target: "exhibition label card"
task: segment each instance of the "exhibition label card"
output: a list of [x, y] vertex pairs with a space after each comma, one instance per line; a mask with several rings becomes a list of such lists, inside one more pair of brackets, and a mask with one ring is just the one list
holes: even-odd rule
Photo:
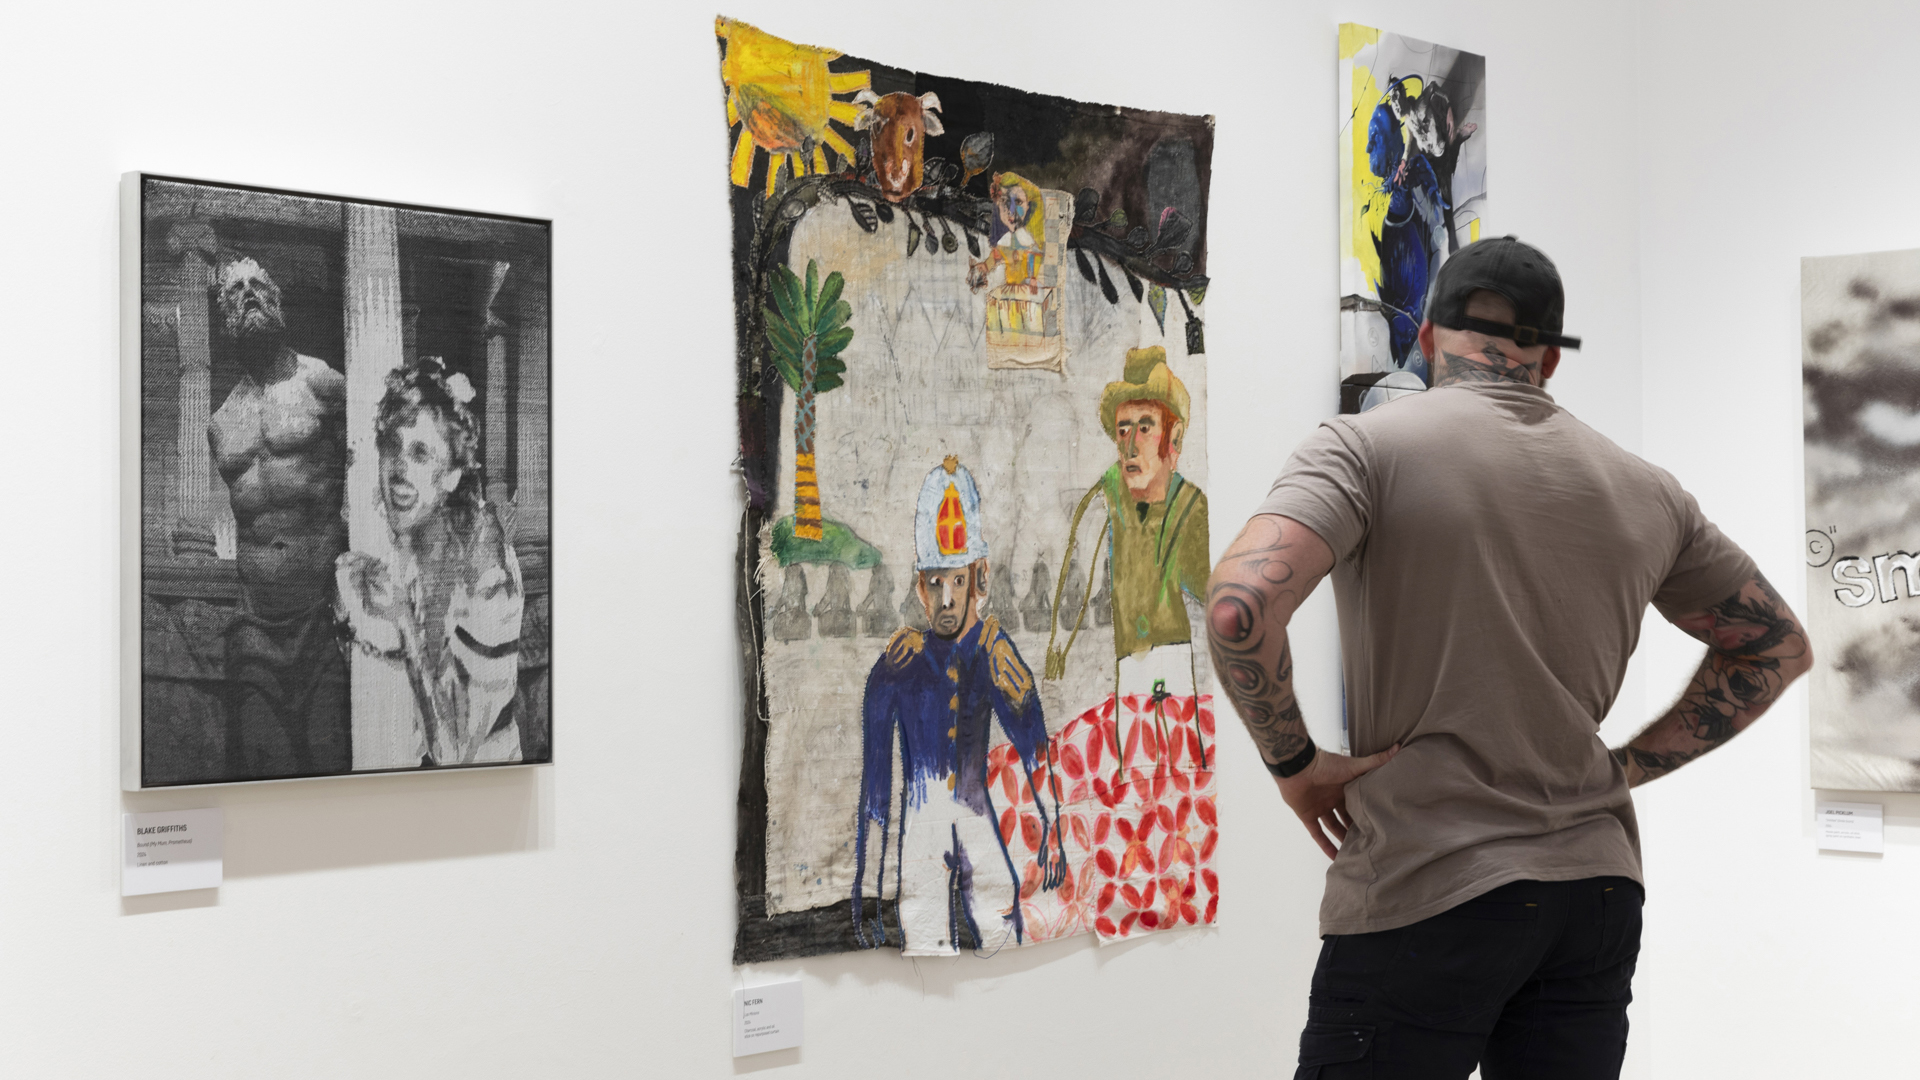
[[802, 1039], [802, 1005], [801, 982], [794, 981], [736, 990], [734, 997], [734, 1056], [738, 1057], [799, 1046]]
[[1825, 850], [1884, 853], [1883, 807], [1879, 804], [1829, 802], [1816, 803], [1816, 812], [1819, 848]]
[[223, 812], [218, 808], [124, 815], [122, 896], [219, 887], [223, 879]]

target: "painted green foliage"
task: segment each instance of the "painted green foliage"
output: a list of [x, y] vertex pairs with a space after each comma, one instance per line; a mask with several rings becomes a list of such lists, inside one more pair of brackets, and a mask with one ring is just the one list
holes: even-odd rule
[[[845, 279], [837, 270], [820, 282], [817, 262], [809, 260], [805, 283], [785, 264], [775, 264], [771, 291], [778, 311], [766, 310], [767, 335], [774, 362], [784, 381], [796, 393], [796, 515], [774, 523], [772, 549], [783, 566], [799, 563], [841, 563], [855, 570], [868, 569], [880, 562], [880, 552], [845, 525], [819, 516], [817, 479], [813, 468], [815, 395], [842, 386], [845, 362], [838, 357], [853, 339], [854, 329], [845, 325], [851, 314], [850, 304], [840, 298]], [[808, 524], [816, 530], [809, 536]]]
[[818, 368], [810, 389], [816, 394], [842, 386], [845, 363], [837, 357], [852, 340], [855, 331], [845, 323], [851, 318], [851, 306], [840, 298], [845, 279], [839, 271], [830, 272], [821, 283], [817, 261], [809, 260], [804, 285], [792, 269], [781, 263], [773, 267], [772, 293], [777, 310], [764, 309], [767, 336], [776, 366], [791, 390], [802, 393], [807, 348], [811, 343]]
[[787, 265], [775, 264], [772, 276], [772, 294], [778, 311], [764, 310], [767, 337], [774, 364], [795, 395], [794, 537], [808, 542], [825, 539], [814, 458], [816, 395], [842, 385], [846, 363], [837, 355], [849, 345], [855, 332], [846, 324], [851, 315], [851, 306], [840, 298], [845, 278], [836, 270], [821, 283], [817, 261], [809, 260], [804, 285]]

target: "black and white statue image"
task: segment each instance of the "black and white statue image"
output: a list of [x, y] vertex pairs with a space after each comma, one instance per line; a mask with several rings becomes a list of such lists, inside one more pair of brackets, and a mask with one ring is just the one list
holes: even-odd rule
[[133, 178], [138, 216], [140, 689], [128, 723], [127, 786], [148, 787], [551, 760], [549, 616], [549, 226], [542, 222], [141, 175]]
[[341, 511], [345, 472], [345, 379], [338, 369], [287, 344], [280, 290], [252, 257], [230, 256], [215, 270], [214, 287], [219, 331], [241, 369], [236, 383], [213, 415], [207, 434], [213, 462], [225, 487], [234, 526], [238, 605], [225, 634], [228, 705], [255, 758], [302, 772], [339, 772], [351, 765], [346, 660], [335, 644], [328, 584], [335, 558], [345, 550], [347, 531]]

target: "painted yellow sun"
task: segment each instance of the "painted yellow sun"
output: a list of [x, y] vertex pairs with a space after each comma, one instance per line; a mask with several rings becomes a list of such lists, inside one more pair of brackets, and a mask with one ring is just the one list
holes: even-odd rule
[[859, 115], [856, 105], [833, 98], [837, 94], [851, 94], [870, 86], [870, 72], [832, 73], [827, 66], [841, 52], [796, 44], [777, 38], [745, 23], [721, 17], [716, 20], [716, 35], [727, 43], [720, 73], [728, 90], [727, 113], [729, 125], [742, 127], [733, 151], [730, 176], [734, 185], [746, 187], [753, 169], [756, 148], [769, 154], [765, 191], [772, 196], [783, 158], [795, 178], [829, 171], [828, 147], [850, 163], [856, 158], [852, 145], [832, 125], [832, 121], [851, 126]]

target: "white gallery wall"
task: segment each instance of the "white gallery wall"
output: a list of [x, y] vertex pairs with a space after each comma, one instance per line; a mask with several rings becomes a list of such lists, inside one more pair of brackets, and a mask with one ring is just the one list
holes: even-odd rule
[[[1909, 196], [1920, 150], [1889, 117], [1913, 83], [1892, 45], [1920, 36], [1920, 6], [1856, 1], [1843, 4], [1769, 4], [1759, 16], [1704, 4], [1650, 8], [1642, 18], [1632, 69], [1637, 88], [1621, 105], [1643, 120], [1634, 159], [1639, 182], [1644, 454], [1672, 468], [1716, 521], [1745, 544], [1788, 599], [1804, 611], [1799, 298], [1800, 257], [1920, 247], [1920, 212]], [[1920, 933], [1916, 935], [1913, 898], [1920, 895], [1920, 795], [1839, 795], [1843, 800], [1884, 802], [1888, 842], [1884, 857], [1817, 853], [1812, 836], [1804, 690], [1797, 690], [1778, 711], [1725, 749], [1638, 797], [1650, 890], [1640, 1016], [1658, 1076], [1905, 1076], [1915, 1072], [1908, 1033], [1920, 994]], [[1685, 677], [1679, 634], [1664, 628], [1643, 643], [1649, 687], [1677, 686]]]
[[[41, 1077], [723, 1076], [768, 1069], [794, 1076], [1287, 1075], [1305, 1007], [1324, 861], [1283, 808], [1244, 737], [1224, 737], [1220, 926], [1102, 949], [1083, 937], [981, 962], [861, 954], [734, 969], [732, 857], [740, 714], [731, 568], [737, 513], [724, 121], [710, 4], [339, 2], [306, 6], [183, 2], [14, 6], [0, 32], [0, 313], [7, 363], [0, 440], [6, 467], [5, 755], [0, 757], [0, 1023], [10, 1075]], [[1920, 245], [1920, 215], [1908, 203], [1920, 147], [1902, 128], [1910, 81], [1893, 49], [1920, 31], [1920, 12], [1894, 3], [1742, 8], [1525, 2], [1045, 3], [1002, 9], [917, 2], [882, 7], [739, 0], [720, 9], [781, 35], [908, 67], [1074, 97], [1218, 116], [1209, 228], [1210, 497], [1222, 549], [1289, 451], [1335, 405], [1335, 25], [1355, 20], [1489, 55], [1491, 232], [1514, 232], [1554, 254], [1569, 284], [1568, 328], [1587, 339], [1551, 390], [1589, 423], [1679, 474], [1792, 600], [1800, 600], [1797, 256]], [[554, 219], [555, 767], [481, 774], [362, 778], [125, 795], [118, 790], [118, 178], [129, 169]], [[1889, 799], [1889, 851], [1882, 860], [1816, 855], [1806, 787], [1804, 697], [1797, 694], [1750, 734], [1640, 798], [1651, 895], [1628, 1076], [1890, 1075], [1906, 1062], [1902, 1029], [1920, 956], [1905, 902], [1920, 890], [1920, 799]], [[118, 897], [119, 814], [201, 806], [226, 809], [228, 883], [216, 894]], [[802, 1049], [733, 1061], [727, 1032], [731, 989], [794, 975], [805, 978], [808, 1036]], [[1699, 647], [1652, 626], [1608, 730], [1617, 742], [1679, 689]], [[1296, 645], [1308, 716], [1331, 738], [1338, 708], [1330, 601], [1303, 614]]]

